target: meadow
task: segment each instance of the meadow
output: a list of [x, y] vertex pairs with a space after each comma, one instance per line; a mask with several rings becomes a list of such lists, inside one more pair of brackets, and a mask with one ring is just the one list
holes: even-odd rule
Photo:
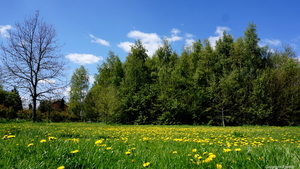
[[227, 169], [231, 168], [238, 169], [245, 168], [249, 169], [266, 168], [300, 168], [300, 127], [294, 127], [243, 126], [239, 127], [186, 126], [126, 125], [107, 125], [99, 123], [27, 123], [0, 123], [0, 168], [12, 168], [16, 169], [31, 168], [63, 169], [64, 168], [113, 168], [120, 169], [127, 168], [131, 169], [140, 168], [167, 169], [198, 168]]

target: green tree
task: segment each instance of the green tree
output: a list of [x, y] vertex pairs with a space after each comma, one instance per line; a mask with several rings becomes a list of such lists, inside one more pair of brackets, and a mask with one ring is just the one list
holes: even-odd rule
[[41, 100], [39, 105], [38, 110], [42, 113], [44, 113], [53, 111], [52, 107], [51, 106], [53, 102], [54, 101], [43, 99], [45, 100]]
[[89, 88], [89, 79], [88, 72], [83, 65], [79, 67], [81, 68], [77, 68], [73, 74], [71, 78], [71, 85], [69, 105], [68, 109], [69, 111], [75, 118], [83, 120], [84, 112], [84, 101], [88, 92]]
[[13, 107], [14, 111], [18, 112], [19, 111], [23, 109], [22, 102], [22, 100], [19, 94], [19, 92], [16, 87], [15, 85], [13, 89], [14, 90], [10, 91], [16, 94], [16, 102], [14, 106]]
[[95, 82], [92, 88], [89, 93], [87, 103], [90, 105], [88, 109], [93, 109], [91, 106], [95, 105], [95, 111], [89, 111], [89, 115], [95, 119], [103, 121], [107, 123], [111, 123], [118, 122], [118, 111], [121, 104], [120, 95], [120, 85], [123, 80], [124, 76], [124, 72], [123, 65], [118, 56], [111, 51], [110, 51], [106, 60], [101, 66], [98, 66], [98, 74], [95, 75]]
[[134, 121], [138, 120], [137, 117], [145, 117], [149, 113], [144, 104], [140, 102], [146, 98], [143, 97], [146, 97], [143, 92], [143, 88], [147, 87], [147, 84], [151, 82], [150, 77], [150, 72], [146, 64], [146, 60], [148, 59], [148, 55], [146, 54], [146, 50], [142, 43], [138, 40], [131, 48], [131, 50], [126, 59], [124, 66], [124, 71], [125, 73], [124, 80], [122, 84], [122, 114], [121, 116], [124, 123], [134, 123]]

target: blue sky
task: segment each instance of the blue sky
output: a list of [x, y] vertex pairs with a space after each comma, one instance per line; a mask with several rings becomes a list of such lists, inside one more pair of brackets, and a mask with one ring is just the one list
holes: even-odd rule
[[220, 33], [225, 30], [232, 35], [235, 39], [243, 35], [250, 21], [257, 25], [257, 32], [261, 40], [260, 44], [280, 49], [282, 44], [289, 44], [293, 46], [298, 55], [300, 55], [300, 1], [294, 0], [218, 0], [203, 1], [187, 0], [166, 0], [162, 1], [156, 0], [93, 0], [10, 0], [8, 1], [2, 1], [0, 7], [1, 14], [0, 21], [0, 42], [5, 42], [6, 31], [14, 27], [15, 22], [22, 22], [25, 16], [29, 16], [34, 14], [36, 10], [39, 10], [42, 17], [46, 22], [52, 24], [56, 30], [61, 44], [65, 44], [61, 49], [61, 54], [70, 60], [69, 65], [69, 75], [71, 78], [72, 72], [82, 64], [88, 69], [91, 76], [97, 73], [97, 66], [102, 64], [110, 50], [119, 56], [122, 61], [125, 61], [130, 44], [134, 43], [138, 38], [142, 41], [148, 50], [149, 55], [153, 54], [164, 38], [168, 38], [174, 50], [180, 54], [184, 46], [189, 45], [194, 41], [198, 39], [202, 40], [209, 39], [212, 44], [220, 37]]

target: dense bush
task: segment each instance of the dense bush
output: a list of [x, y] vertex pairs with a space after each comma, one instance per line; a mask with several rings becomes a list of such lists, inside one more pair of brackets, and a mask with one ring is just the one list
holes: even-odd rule
[[57, 111], [53, 111], [49, 113], [49, 120], [53, 122], [67, 122], [71, 120], [72, 118], [72, 116], [66, 112], [62, 111], [62, 112]]
[[17, 113], [14, 111], [12, 107], [8, 107], [10, 108], [3, 106], [5, 105], [0, 105], [0, 118], [5, 119], [12, 119], [17, 117]]

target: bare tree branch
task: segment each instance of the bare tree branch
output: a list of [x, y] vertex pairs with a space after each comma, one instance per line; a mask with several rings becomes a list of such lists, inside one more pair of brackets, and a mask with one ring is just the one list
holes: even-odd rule
[[17, 86], [22, 89], [20, 92], [30, 93], [32, 100], [34, 109], [32, 118], [35, 123], [36, 120], [36, 114], [37, 100], [46, 95], [53, 94], [61, 88], [66, 87], [66, 83], [63, 83], [64, 71], [67, 64], [66, 60], [63, 56], [59, 54], [59, 50], [62, 46], [58, 44], [56, 31], [51, 24], [48, 24], [41, 19], [38, 11], [36, 11], [35, 15], [25, 19], [23, 23], [16, 23], [15, 28], [9, 32], [6, 45], [2, 44], [0, 46], [2, 50], [1, 58], [3, 66], [6, 70], [6, 81]]

